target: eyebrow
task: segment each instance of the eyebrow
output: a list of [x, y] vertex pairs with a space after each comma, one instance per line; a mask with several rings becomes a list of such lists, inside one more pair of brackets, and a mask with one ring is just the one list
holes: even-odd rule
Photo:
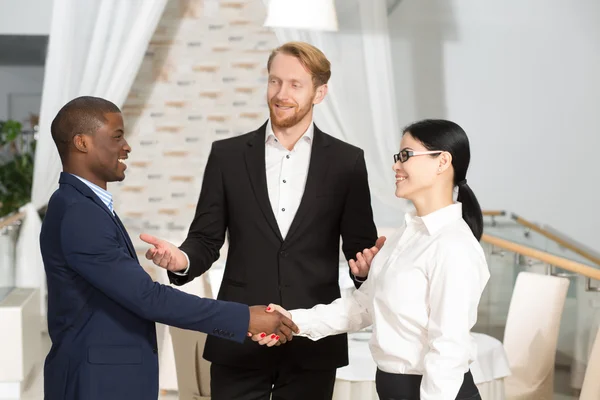
[[406, 148], [402, 148], [400, 151], [408, 150], [413, 151], [415, 151], [413, 149], [409, 147], [404, 147]]
[[270, 80], [275, 79], [281, 81], [289, 81], [293, 83], [297, 83], [301, 85], [302, 85], [306, 84], [300, 80], [296, 78], [288, 79], [283, 79], [275, 75], [269, 75], [268, 78]]

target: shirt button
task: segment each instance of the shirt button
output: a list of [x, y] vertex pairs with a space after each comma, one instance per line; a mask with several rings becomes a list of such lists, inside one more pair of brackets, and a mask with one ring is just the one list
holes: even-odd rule
[[283, 180], [283, 183], [286, 183], [286, 180]]
[[290, 157], [290, 155], [286, 155], [286, 158], [289, 159]]
[[285, 212], [285, 208], [282, 208], [282, 212]]

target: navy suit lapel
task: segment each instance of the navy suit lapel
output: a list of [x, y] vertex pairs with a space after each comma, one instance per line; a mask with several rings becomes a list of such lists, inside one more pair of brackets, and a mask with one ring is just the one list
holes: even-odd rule
[[60, 184], [68, 184], [74, 187], [82, 194], [98, 205], [101, 209], [109, 215], [119, 230], [132, 257], [138, 261], [134, 247], [128, 234], [121, 221], [109, 209], [93, 192], [89, 187], [77, 178], [68, 173], [62, 172], [59, 181]]
[[129, 235], [128, 234], [123, 224], [116, 213], [116, 211], [114, 215], [114, 220], [115, 220], [122, 234], [125, 239], [127, 246], [133, 258], [135, 258], [139, 263], [135, 249]]

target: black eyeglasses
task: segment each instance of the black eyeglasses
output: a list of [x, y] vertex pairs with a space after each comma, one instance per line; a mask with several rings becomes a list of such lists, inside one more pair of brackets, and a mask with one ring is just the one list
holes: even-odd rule
[[397, 163], [399, 161], [402, 163], [406, 162], [408, 159], [414, 156], [427, 155], [436, 154], [440, 154], [444, 152], [442, 151], [421, 151], [403, 150], [396, 154], [393, 155], [394, 159], [394, 163]]

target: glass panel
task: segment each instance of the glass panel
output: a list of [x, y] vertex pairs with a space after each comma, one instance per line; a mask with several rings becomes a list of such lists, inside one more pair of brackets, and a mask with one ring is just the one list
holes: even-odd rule
[[[586, 278], [555, 267], [552, 271], [555, 274], [565, 274], [570, 283], [562, 315], [555, 362], [557, 370], [570, 371], [568, 386], [575, 389], [580, 389], [582, 384], [589, 353], [600, 324], [600, 292], [586, 290]], [[478, 320], [472, 332], [485, 333], [502, 341], [510, 303], [517, 275], [523, 271], [545, 274], [549, 272], [548, 267], [533, 260], [494, 247], [486, 243], [482, 243], [487, 258], [491, 276], [482, 297], [478, 312]], [[496, 236], [525, 244], [525, 239], [517, 238], [525, 229], [514, 224], [508, 224], [510, 232], [501, 231], [502, 225], [495, 227]], [[541, 247], [542, 240], [548, 240], [540, 235], [531, 239], [536, 240], [537, 248]], [[561, 251], [564, 258], [575, 259], [573, 252]], [[554, 247], [548, 245], [548, 249], [558, 250]]]
[[517, 222], [508, 216], [498, 216], [493, 218], [488, 217], [484, 217], [484, 233], [519, 244], [550, 253], [550, 254], [565, 258], [593, 267], [598, 268], [593, 262], [568, 249], [561, 246], [556, 242], [547, 238], [538, 232], [532, 231]]
[[11, 291], [15, 284], [15, 259], [16, 243], [18, 235], [19, 226], [15, 225], [11, 225], [0, 229], [0, 301]]

